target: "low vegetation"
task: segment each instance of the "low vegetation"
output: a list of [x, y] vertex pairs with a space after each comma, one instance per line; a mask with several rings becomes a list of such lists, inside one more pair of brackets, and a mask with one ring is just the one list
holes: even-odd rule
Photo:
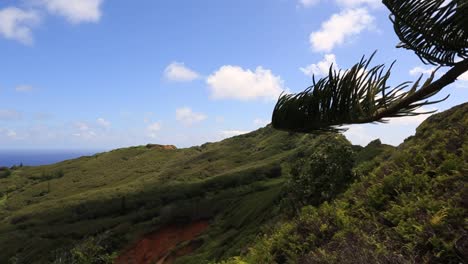
[[[109, 256], [137, 240], [145, 234], [159, 229], [169, 223], [185, 223], [205, 218], [211, 222], [209, 230], [201, 237], [203, 244], [189, 259], [182, 259], [183, 263], [201, 263], [205, 261], [220, 259], [241, 253], [242, 249], [258, 234], [259, 228], [279, 214], [276, 208], [282, 194], [285, 180], [283, 167], [300, 153], [311, 153], [324, 141], [324, 136], [292, 135], [266, 127], [251, 133], [222, 141], [185, 149], [165, 148], [141, 146], [111, 151], [47, 166], [15, 168], [9, 177], [0, 179], [0, 197], [6, 197], [0, 209], [0, 263], [7, 263], [10, 258], [19, 263], [48, 263], [56, 260], [56, 250], [92, 252], [88, 250], [90, 241], [106, 232], [119, 242], [104, 248]], [[350, 144], [341, 135], [328, 140]]]
[[371, 161], [373, 169], [365, 162], [357, 166], [356, 171], [368, 171], [349, 187], [345, 193], [335, 200], [325, 202], [318, 206], [306, 205], [295, 218], [279, 224], [253, 243], [247, 254], [222, 263], [463, 263], [468, 257], [466, 246], [468, 242], [466, 229], [467, 209], [466, 205], [468, 160], [467, 130], [468, 126], [468, 104], [464, 104], [441, 114], [433, 115], [418, 128], [415, 136], [408, 139], [385, 160], [381, 160], [382, 154], [375, 162]]
[[[147, 234], [173, 224], [184, 225], [202, 220], [209, 222], [209, 226], [196, 240], [197, 247], [187, 255], [178, 255], [175, 263], [252, 263], [430, 263], [458, 263], [466, 257], [467, 236], [464, 225], [467, 216], [464, 201], [466, 192], [468, 103], [443, 113], [432, 116], [419, 127], [415, 136], [408, 139], [396, 149], [375, 141], [364, 147], [353, 146], [340, 134], [302, 135], [276, 131], [267, 127], [245, 135], [188, 149], [134, 147], [39, 167], [18, 167], [0, 181], [0, 263], [112, 263], [121, 252]], [[189, 241], [174, 250], [178, 253]]]

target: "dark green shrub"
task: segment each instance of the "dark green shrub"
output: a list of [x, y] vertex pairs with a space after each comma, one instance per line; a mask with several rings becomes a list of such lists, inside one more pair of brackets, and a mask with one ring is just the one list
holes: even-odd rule
[[291, 197], [300, 207], [304, 205], [317, 205], [323, 202], [331, 199], [343, 191], [353, 178], [353, 174], [352, 170], [354, 163], [354, 154], [351, 147], [345, 144], [334, 144], [326, 143], [321, 151], [314, 153], [307, 157], [301, 158], [290, 165], [290, 170], [289, 174], [290, 178], [287, 188]]
[[6, 178], [10, 176], [11, 174], [11, 170], [6, 167], [0, 167], [0, 179], [2, 178]]

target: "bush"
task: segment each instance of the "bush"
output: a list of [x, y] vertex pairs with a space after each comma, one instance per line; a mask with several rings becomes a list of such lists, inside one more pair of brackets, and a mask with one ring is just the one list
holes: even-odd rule
[[55, 259], [51, 264], [109, 264], [113, 263], [115, 258], [118, 257], [116, 253], [109, 250], [115, 246], [109, 233], [105, 233], [95, 237], [91, 237], [84, 240], [77, 244], [72, 248], [68, 250], [65, 249], [59, 250], [55, 252]]
[[0, 179], [2, 178], [6, 178], [10, 176], [11, 174], [11, 170], [5, 167], [0, 167]]
[[299, 208], [305, 205], [317, 205], [330, 200], [338, 194], [342, 192], [354, 177], [352, 171], [354, 163], [354, 154], [351, 147], [346, 144], [334, 144], [326, 143], [321, 151], [312, 154], [308, 157], [304, 157], [291, 164], [289, 173], [290, 179], [287, 188], [294, 203], [297, 203]]

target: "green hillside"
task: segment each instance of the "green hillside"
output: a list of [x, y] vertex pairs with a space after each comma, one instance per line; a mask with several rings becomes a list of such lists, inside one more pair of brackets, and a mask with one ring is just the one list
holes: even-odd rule
[[350, 145], [344, 137], [336, 135], [311, 136], [307, 135], [292, 135], [266, 127], [245, 135], [186, 149], [165, 149], [149, 145], [116, 150], [47, 166], [14, 168], [9, 176], [0, 178], [0, 230], [0, 263], [7, 263], [8, 259], [17, 263], [48, 263], [77, 243], [107, 231], [106, 253], [111, 253], [125, 247], [146, 233], [153, 231], [169, 223], [183, 223], [207, 218], [211, 223], [201, 247], [194, 253], [197, 257], [191, 257], [191, 263], [202, 263], [207, 260], [215, 260], [222, 257], [236, 255], [259, 232], [259, 226], [278, 214], [274, 206], [278, 201], [284, 180], [282, 173], [282, 165], [300, 153], [312, 153], [324, 140], [338, 144]]
[[[258, 238], [246, 254], [224, 263], [390, 263], [466, 263], [468, 256], [467, 210], [468, 178], [468, 102], [439, 114], [433, 115], [420, 125], [415, 136], [410, 137], [391, 154], [380, 155], [377, 159], [362, 163], [355, 169], [364, 173], [341, 197], [317, 207], [307, 206], [303, 208], [299, 215], [274, 227], [263, 237]], [[377, 152], [370, 144], [369, 151], [358, 156], [362, 157]]]
[[[167, 253], [177, 263], [211, 263], [228, 259], [229, 263], [458, 263], [466, 257], [467, 236], [466, 232], [467, 154], [468, 103], [442, 113], [432, 116], [419, 127], [416, 134], [397, 148], [382, 144], [377, 140], [364, 147], [353, 146], [340, 134], [306, 135], [280, 132], [268, 127], [223, 141], [185, 149], [166, 148], [152, 145], [121, 149], [47, 166], [2, 169], [0, 176], [0, 263], [110, 263], [119, 255], [146, 235], [169, 226], [182, 226], [202, 220], [208, 222], [208, 228], [194, 240], [178, 244]], [[328, 201], [316, 207], [305, 205], [297, 215], [288, 210], [295, 201], [288, 199], [291, 186], [302, 187], [290, 184], [290, 173], [299, 160], [313, 156], [332, 157], [329, 146], [352, 149], [351, 155], [343, 158], [355, 161], [350, 185], [344, 193], [332, 193]]]

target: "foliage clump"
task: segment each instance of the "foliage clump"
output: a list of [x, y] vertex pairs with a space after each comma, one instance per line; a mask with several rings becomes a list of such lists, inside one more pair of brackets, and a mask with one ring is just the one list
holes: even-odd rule
[[301, 207], [305, 205], [317, 205], [330, 200], [336, 195], [342, 192], [351, 181], [354, 175], [352, 170], [354, 165], [354, 152], [349, 144], [335, 142], [331, 143], [326, 142], [322, 145], [320, 150], [316, 150], [315, 152], [308, 156], [301, 157], [290, 164], [289, 180], [287, 187], [289, 194], [289, 199], [291, 203]]
[[108, 232], [103, 234], [95, 237], [90, 237], [85, 239], [78, 243], [70, 249], [60, 249], [55, 252], [55, 259], [50, 263], [55, 264], [112, 264], [116, 256], [116, 252], [112, 252], [112, 248], [116, 247], [115, 246]]
[[12, 173], [10, 169], [6, 167], [0, 167], [0, 179], [2, 178], [6, 178], [10, 176]]

